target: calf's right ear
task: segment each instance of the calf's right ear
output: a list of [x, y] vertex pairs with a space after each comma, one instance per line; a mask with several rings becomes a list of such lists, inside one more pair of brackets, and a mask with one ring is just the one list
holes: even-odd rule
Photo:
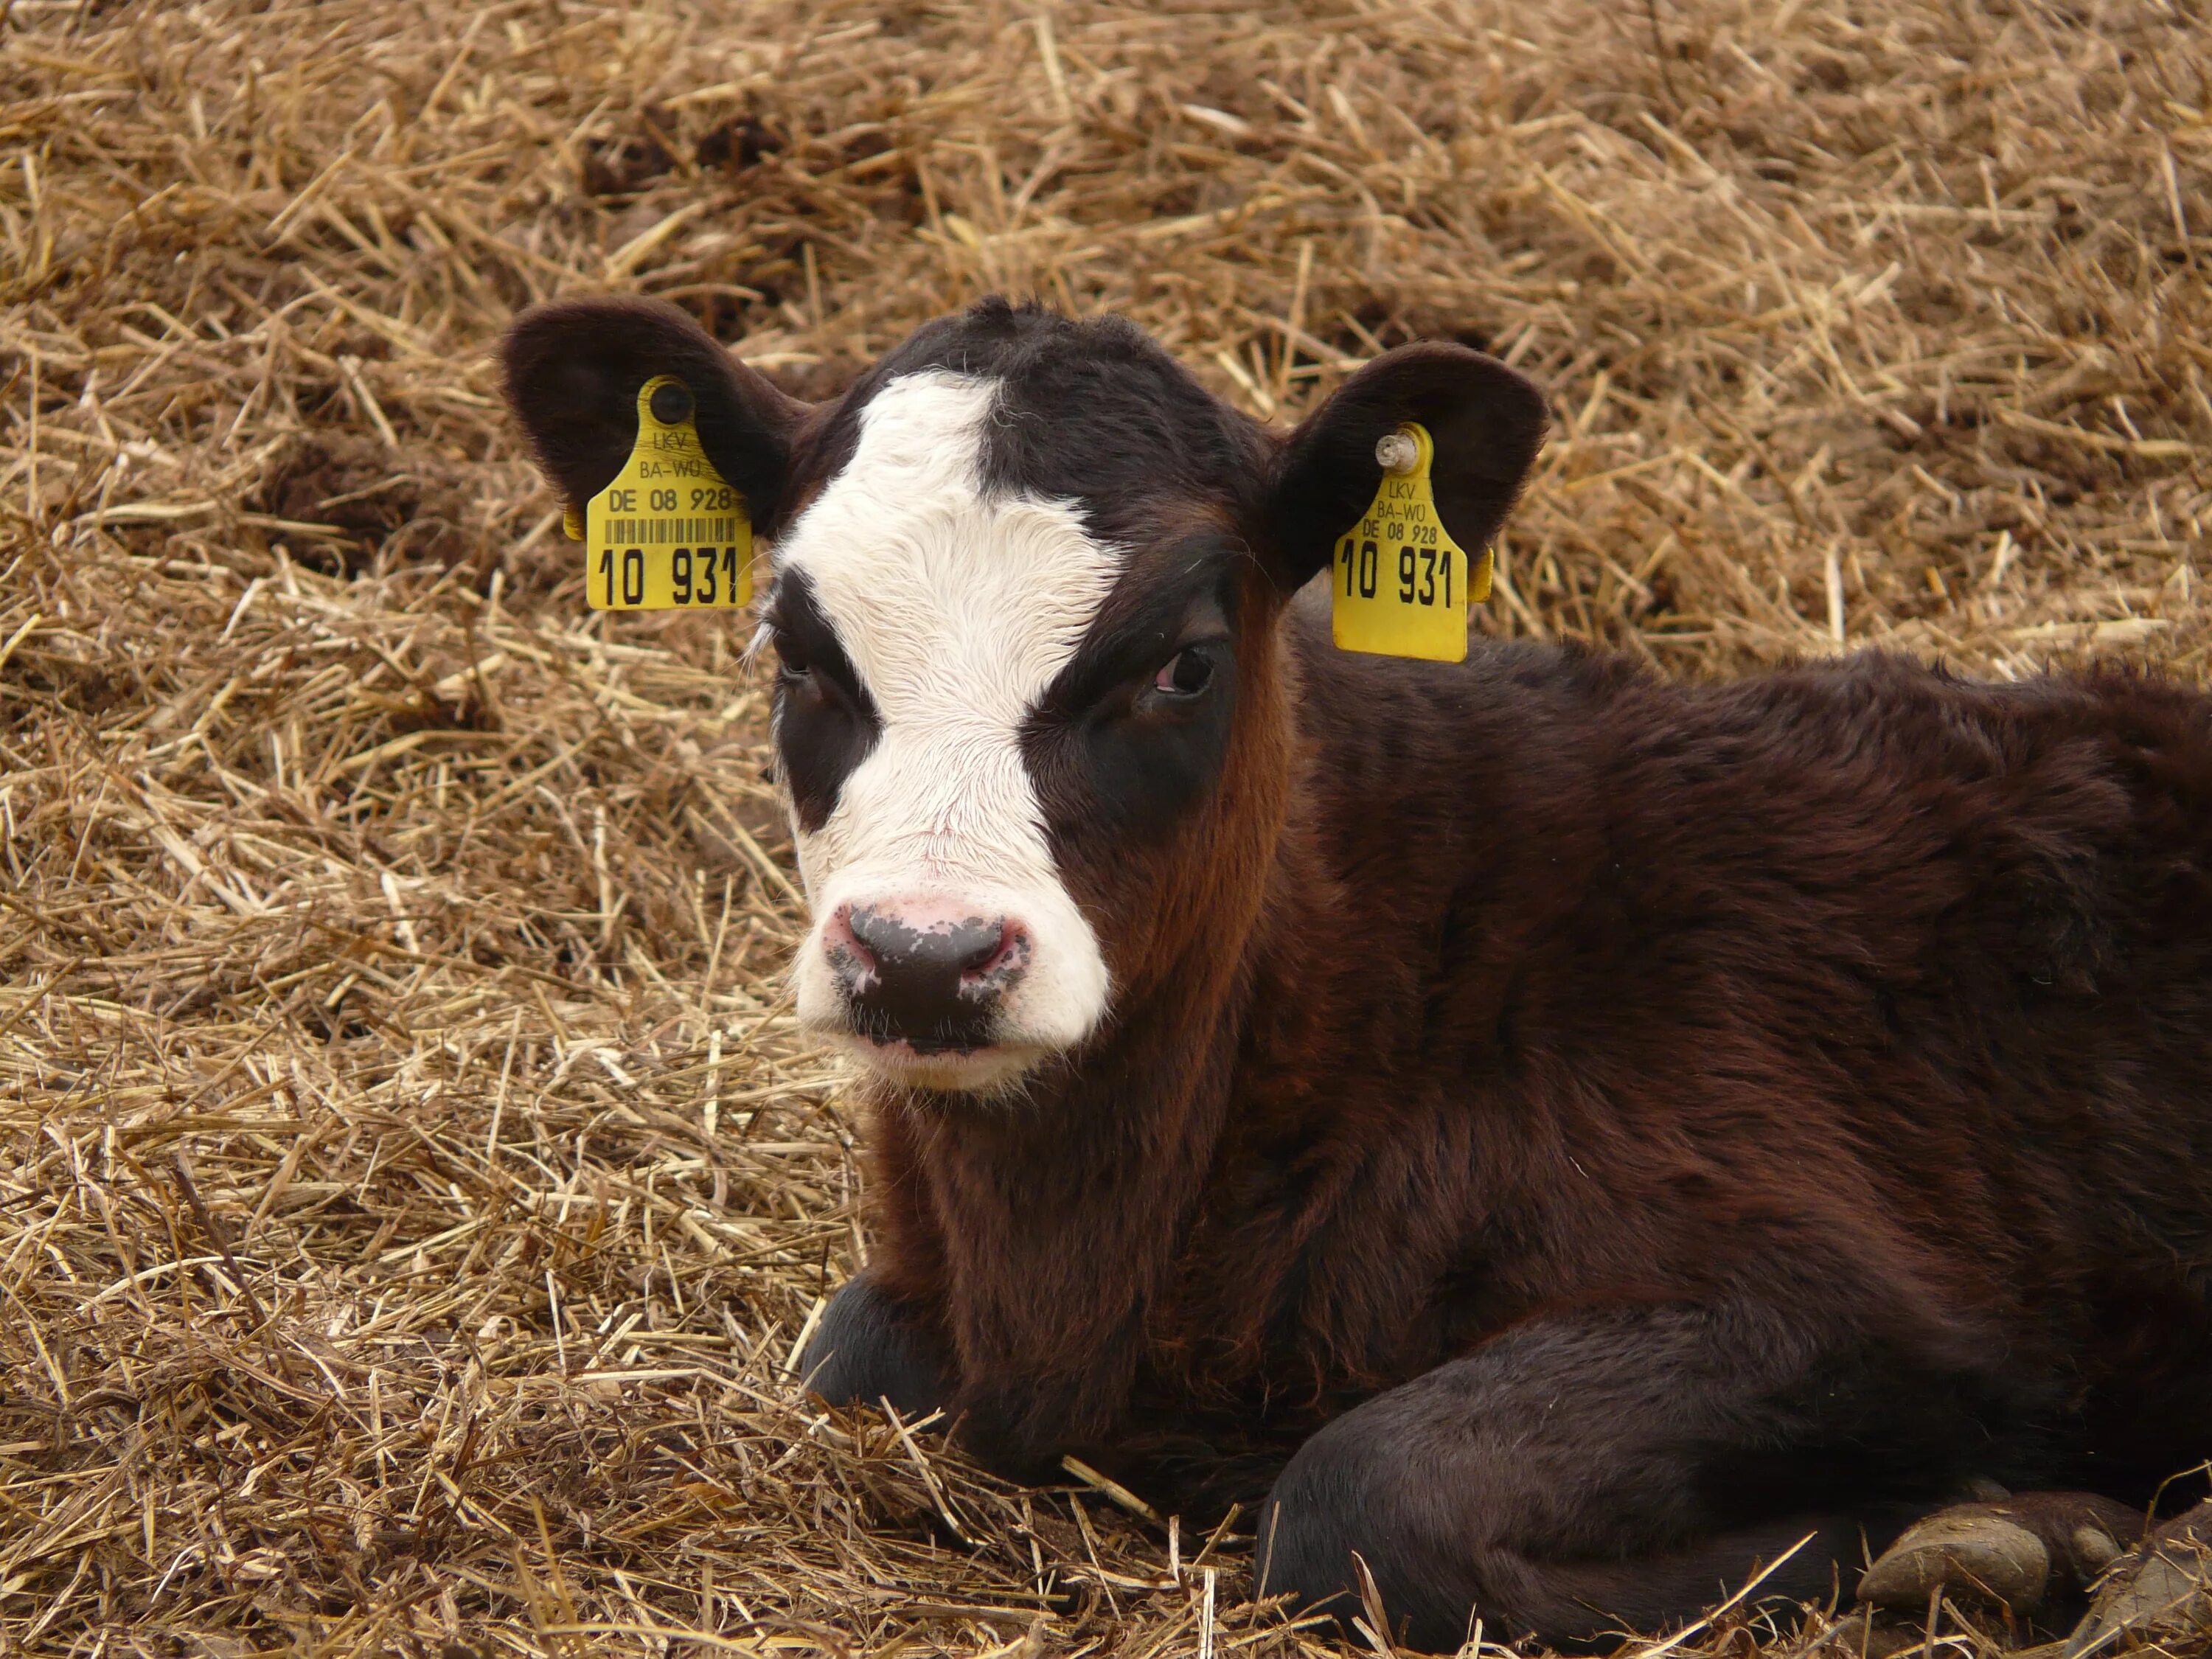
[[636, 437], [638, 392], [647, 380], [663, 374], [682, 379], [694, 397], [696, 426], [704, 451], [724, 479], [744, 496], [755, 530], [771, 534], [788, 500], [793, 438], [811, 410], [731, 355], [685, 313], [667, 302], [613, 296], [557, 301], [527, 310], [511, 325], [502, 346], [506, 392], [544, 471], [580, 516], [588, 501], [611, 483], [631, 453]]

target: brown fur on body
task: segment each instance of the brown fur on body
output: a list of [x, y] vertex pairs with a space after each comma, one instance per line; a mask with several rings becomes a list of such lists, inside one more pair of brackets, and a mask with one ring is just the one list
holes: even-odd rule
[[[2197, 694], [2124, 676], [1990, 687], [1873, 654], [1692, 690], [1573, 650], [1481, 646], [1459, 671], [1336, 653], [1311, 591], [1287, 615], [1279, 672], [1253, 676], [1205, 900], [1184, 914], [1154, 988], [1068, 1068], [1034, 1081], [1018, 1108], [915, 1097], [879, 1102], [876, 1280], [934, 1331], [976, 1443], [1018, 1468], [1076, 1449], [1136, 1480], [1252, 1498], [1304, 1437], [1351, 1406], [1514, 1333], [1617, 1310], [1734, 1307], [1749, 1370], [1761, 1347], [1805, 1356], [1776, 1372], [1774, 1446], [1731, 1452], [1738, 1480], [1666, 1505], [1682, 1533], [1842, 1507], [1879, 1525], [1983, 1474], [2012, 1484], [2078, 1483], [2132, 1498], [2211, 1448], [2212, 1109], [2212, 714]], [[1585, 1413], [1591, 1437], [1560, 1473], [1603, 1489], [1640, 1455], [1638, 1426]], [[1659, 1389], [1697, 1389], [1697, 1361]]]

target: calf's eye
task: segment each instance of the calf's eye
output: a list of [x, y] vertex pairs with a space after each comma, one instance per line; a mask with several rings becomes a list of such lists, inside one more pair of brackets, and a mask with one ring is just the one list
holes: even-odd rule
[[1155, 692], [1171, 696], [1192, 696], [1203, 690], [1210, 682], [1212, 673], [1212, 664], [1209, 657], [1195, 649], [1187, 649], [1179, 653], [1159, 669], [1153, 680]]
[[790, 636], [779, 632], [771, 636], [771, 641], [778, 659], [778, 665], [781, 674], [786, 679], [796, 679], [810, 674], [812, 666], [803, 649]]

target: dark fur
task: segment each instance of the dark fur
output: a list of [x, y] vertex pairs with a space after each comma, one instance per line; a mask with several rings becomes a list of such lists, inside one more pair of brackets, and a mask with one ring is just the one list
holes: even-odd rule
[[[931, 326], [895, 359], [1021, 361], [1111, 395], [1058, 411], [1062, 445], [1132, 477], [1113, 502], [1138, 550], [1098, 629], [1102, 658], [1156, 587], [1200, 565], [1190, 604], [1229, 617], [1235, 651], [1206, 753], [1192, 748], [1170, 811], [1118, 820], [1103, 804], [1158, 769], [1073, 746], [1092, 706], [1043, 711], [1030, 755], [1067, 881], [1098, 927], [1117, 988], [1109, 1024], [1014, 1103], [887, 1094], [874, 1137], [875, 1265], [837, 1299], [808, 1362], [830, 1398], [944, 1406], [987, 1459], [1030, 1474], [1075, 1451], [1168, 1504], [1257, 1500], [1267, 1583], [1322, 1600], [1350, 1588], [1356, 1551], [1417, 1644], [1455, 1646], [1470, 1619], [1567, 1641], [1684, 1617], [1809, 1532], [1815, 1539], [1768, 1588], [1809, 1595], [1970, 1479], [2090, 1488], [2134, 1502], [2212, 1447], [2212, 703], [2128, 675], [1985, 686], [1871, 654], [1694, 689], [1575, 651], [1479, 644], [1461, 668], [1337, 653], [1319, 590], [1285, 604], [1374, 489], [1373, 436], [1418, 409], [1437, 433], [1447, 514], [1492, 528], [1534, 449], [1538, 411], [1507, 370], [1449, 347], [1390, 354], [1286, 441], [1160, 380], [1157, 349], [998, 309]], [[819, 483], [878, 373], [807, 424], [782, 499]], [[1083, 477], [1069, 457], [1013, 455], [1012, 475]]]

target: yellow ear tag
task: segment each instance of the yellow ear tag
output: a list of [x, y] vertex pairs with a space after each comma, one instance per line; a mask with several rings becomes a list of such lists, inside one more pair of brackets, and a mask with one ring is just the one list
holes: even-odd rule
[[706, 456], [695, 427], [693, 398], [680, 379], [660, 375], [647, 381], [637, 395], [637, 441], [616, 479], [588, 502], [586, 508], [586, 599], [591, 609], [616, 611], [731, 608], [748, 604], [752, 597], [751, 532], [743, 498], [720, 476]]
[[1407, 422], [1377, 443], [1376, 458], [1384, 468], [1377, 494], [1359, 524], [1337, 543], [1332, 569], [1334, 642], [1343, 650], [1439, 661], [1462, 662], [1468, 654], [1469, 601], [1488, 599], [1494, 559], [1486, 547], [1474, 562], [1445, 530], [1435, 505], [1431, 473], [1434, 451], [1430, 434], [1420, 424]]

